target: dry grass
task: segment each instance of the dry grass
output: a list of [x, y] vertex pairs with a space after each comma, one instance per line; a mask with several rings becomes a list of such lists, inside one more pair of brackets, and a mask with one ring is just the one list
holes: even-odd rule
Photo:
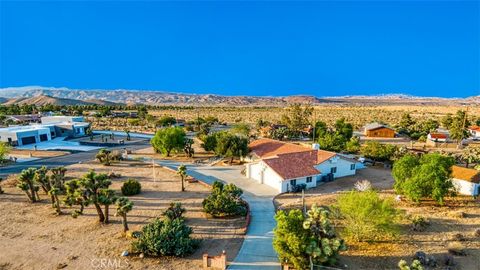
[[74, 219], [67, 214], [74, 209], [64, 209], [65, 215], [55, 216], [46, 195], [41, 195], [42, 201], [35, 204], [28, 203], [25, 195], [12, 186], [11, 180], [4, 184], [5, 194], [0, 195], [0, 265], [0, 269], [53, 269], [66, 263], [68, 269], [92, 269], [103, 259], [116, 264], [122, 269], [200, 269], [202, 253], [218, 254], [223, 250], [227, 251], [228, 259], [233, 260], [243, 241], [240, 228], [244, 223], [244, 218], [218, 220], [206, 218], [202, 210], [201, 203], [203, 199], [209, 192], [209, 188], [199, 183], [188, 183], [185, 192], [180, 192], [180, 179], [172, 172], [156, 167], [156, 182], [152, 181], [153, 171], [151, 165], [138, 162], [123, 162], [107, 167], [101, 165], [96, 162], [68, 166], [67, 178], [79, 177], [91, 169], [107, 173], [111, 172], [120, 173], [122, 177], [113, 180], [112, 188], [119, 192], [122, 182], [128, 178], [138, 179], [142, 185], [142, 193], [129, 198], [136, 204], [128, 216], [130, 230], [139, 230], [152, 219], [161, 216], [162, 211], [166, 209], [171, 201], [180, 201], [187, 208], [186, 217], [188, 225], [192, 226], [195, 238], [203, 239], [200, 248], [193, 254], [185, 258], [147, 258], [141, 259], [135, 256], [121, 257], [121, 251], [129, 249], [131, 241], [121, 234], [122, 227], [119, 218], [111, 216], [111, 224], [107, 225], [98, 224], [95, 211], [92, 206], [87, 208], [84, 215]]

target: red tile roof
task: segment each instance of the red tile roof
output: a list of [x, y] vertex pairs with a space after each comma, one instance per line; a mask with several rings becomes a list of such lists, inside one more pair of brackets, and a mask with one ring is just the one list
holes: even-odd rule
[[453, 167], [452, 165], [452, 177], [456, 179], [464, 180], [470, 182], [476, 183], [480, 183], [480, 171], [473, 169], [454, 165]]
[[322, 150], [313, 150], [307, 147], [271, 139], [260, 139], [252, 142], [249, 146], [252, 152], [262, 159], [265, 163], [284, 179], [290, 179], [314, 175], [321, 173], [314, 166], [322, 163], [337, 155], [336, 153]]
[[469, 127], [470, 130], [472, 130], [480, 132], [480, 126], [473, 126]]
[[317, 154], [315, 150], [311, 150], [307, 152], [300, 152], [292, 153], [280, 154], [276, 157], [268, 158], [262, 160], [280, 176], [285, 180], [292, 179], [309, 176], [320, 174], [320, 171], [314, 167], [317, 163]]
[[430, 137], [433, 139], [447, 139], [447, 135], [442, 133], [430, 133]]
[[311, 151], [310, 148], [305, 147], [291, 143], [282, 142], [277, 140], [264, 138], [262, 139], [256, 140], [250, 143], [249, 147], [254, 154], [261, 158], [265, 158], [275, 156], [280, 154], [291, 153]]

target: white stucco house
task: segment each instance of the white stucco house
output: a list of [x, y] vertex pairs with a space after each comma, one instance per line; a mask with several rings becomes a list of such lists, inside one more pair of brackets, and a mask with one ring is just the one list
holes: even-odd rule
[[480, 196], [480, 171], [475, 169], [461, 167], [456, 165], [452, 167], [452, 182], [458, 193], [462, 195], [476, 196]]
[[312, 148], [270, 139], [260, 139], [253, 142], [249, 145], [251, 151], [247, 159], [249, 162], [246, 166], [246, 176], [251, 179], [270, 186], [282, 193], [291, 191], [293, 186], [302, 184], [306, 184], [307, 188], [312, 188], [323, 182], [331, 181], [337, 178], [356, 174], [356, 161], [336, 153], [318, 149], [318, 144]]
[[21, 146], [29, 144], [33, 144], [51, 140], [56, 137], [73, 137], [84, 136], [86, 131], [91, 124], [87, 122], [84, 122], [83, 117], [73, 116], [48, 116], [41, 118], [41, 124], [34, 124], [19, 126], [11, 126], [4, 128], [0, 128], [0, 142], [6, 142], [13, 146]]
[[472, 126], [468, 128], [468, 130], [470, 134], [472, 139], [475, 140], [480, 140], [480, 126]]

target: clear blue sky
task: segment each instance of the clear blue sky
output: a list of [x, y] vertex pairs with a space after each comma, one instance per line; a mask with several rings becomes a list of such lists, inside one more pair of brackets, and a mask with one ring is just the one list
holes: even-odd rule
[[35, 85], [76, 88], [145, 89], [198, 93], [212, 93], [228, 95], [283, 95], [306, 94], [321, 96], [364, 94], [399, 93], [428, 96], [462, 97], [480, 94], [480, 3], [476, 1], [464, 2], [459, 1], [287, 2], [124, 2], [120, 1], [86, 2], [2, 2], [0, 6], [1, 40], [0, 87]]

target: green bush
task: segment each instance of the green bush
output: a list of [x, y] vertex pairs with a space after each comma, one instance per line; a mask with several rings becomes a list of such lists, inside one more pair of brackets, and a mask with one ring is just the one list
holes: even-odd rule
[[397, 236], [399, 228], [395, 221], [399, 218], [399, 212], [395, 207], [392, 199], [384, 199], [380, 198], [377, 192], [372, 190], [362, 191], [364, 192], [353, 191], [340, 195], [336, 207], [339, 212], [345, 226], [343, 233], [345, 236], [358, 241], [368, 241]]
[[175, 256], [182, 257], [193, 253], [198, 246], [199, 241], [190, 237], [192, 231], [191, 227], [186, 225], [183, 219], [171, 219], [167, 218], [163, 220], [156, 219], [142, 228], [142, 232], [139, 238], [134, 242], [132, 244], [133, 249], [137, 252], [141, 252], [148, 256]]
[[121, 188], [122, 195], [126, 196], [130, 196], [138, 194], [141, 192], [141, 185], [137, 180], [131, 179], [129, 179], [125, 182], [124, 182]]
[[213, 189], [211, 194], [206, 198], [204, 200], [202, 204], [205, 212], [215, 217], [240, 216], [246, 215], [247, 210], [245, 202], [239, 197], [243, 194], [243, 191], [239, 188], [233, 184], [229, 184], [225, 185], [221, 182], [215, 181], [213, 185]]
[[182, 218], [183, 213], [187, 210], [186, 209], [182, 207], [182, 204], [178, 202], [171, 202], [169, 208], [162, 214], [168, 218], [173, 220], [174, 219]]

